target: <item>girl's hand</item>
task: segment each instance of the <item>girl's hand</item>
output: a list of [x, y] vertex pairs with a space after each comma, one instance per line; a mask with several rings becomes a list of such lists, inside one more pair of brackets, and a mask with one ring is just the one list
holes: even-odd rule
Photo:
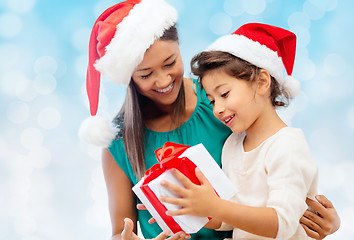
[[308, 210], [306, 211], [300, 220], [300, 222], [305, 230], [308, 236], [317, 239], [322, 239], [338, 230], [340, 226], [340, 218], [331, 202], [323, 195], [317, 195], [316, 198], [318, 202], [307, 198], [306, 203], [318, 213], [316, 214]]
[[161, 201], [172, 204], [182, 207], [181, 209], [174, 211], [167, 211], [167, 214], [171, 216], [184, 215], [192, 215], [196, 216], [207, 217], [211, 216], [211, 211], [217, 207], [217, 202], [219, 199], [210, 183], [197, 167], [195, 171], [197, 177], [202, 185], [197, 185], [193, 183], [184, 175], [176, 169], [171, 170], [174, 175], [182, 184], [185, 188], [181, 187], [165, 181], [161, 182], [161, 185], [171, 191], [177, 194], [180, 198], [165, 197], [161, 197]]
[[[133, 231], [134, 227], [133, 221], [131, 219], [127, 218], [125, 218], [124, 221], [125, 222], [124, 229], [121, 235], [121, 239], [124, 240], [143, 240], [137, 236]], [[163, 232], [159, 234], [156, 238], [150, 239], [153, 240], [163, 240], [167, 239], [170, 240], [182, 240], [189, 239], [190, 237], [190, 235], [183, 232], [180, 232], [173, 235], [169, 238], [167, 238], [170, 232], [168, 231], [163, 231]], [[112, 240], [114, 239], [113, 237]]]

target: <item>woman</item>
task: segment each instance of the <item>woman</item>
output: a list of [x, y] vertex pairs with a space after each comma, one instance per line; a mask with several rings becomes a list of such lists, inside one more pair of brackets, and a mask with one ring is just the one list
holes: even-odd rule
[[[103, 150], [102, 156], [103, 168], [109, 199], [109, 206], [112, 224], [112, 239], [140, 239], [135, 235], [138, 221], [143, 234], [147, 238], [166, 239], [166, 233], [158, 234], [162, 231], [157, 225], [148, 223], [150, 216], [147, 211], [137, 211], [136, 206], [137, 200], [131, 189], [143, 175], [146, 170], [156, 163], [154, 151], [168, 141], [190, 145], [203, 143], [219, 165], [222, 146], [225, 140], [231, 132], [213, 116], [212, 108], [207, 99], [195, 81], [183, 78], [183, 64], [179, 49], [177, 32], [175, 26], [177, 15], [176, 10], [162, 0], [128, 0], [115, 5], [108, 9], [99, 17], [94, 25], [90, 40], [89, 65], [87, 75], [87, 89], [90, 105], [91, 117], [84, 122], [80, 130], [80, 136], [90, 142], [108, 147]], [[126, 99], [112, 126], [109, 121], [96, 116], [97, 111], [100, 81], [100, 72], [117, 83], [128, 85]], [[320, 234], [322, 238], [328, 234], [320, 232], [324, 223], [334, 226], [334, 219], [338, 218], [334, 209], [328, 214], [334, 218], [321, 216], [320, 219], [306, 214], [303, 223], [307, 226], [310, 234]], [[192, 235], [192, 239], [222, 239], [227, 236], [224, 232], [216, 232], [212, 230], [203, 229], [196, 234]], [[170, 239], [183, 239], [189, 235], [178, 233]], [[323, 212], [329, 213], [325, 208]]]

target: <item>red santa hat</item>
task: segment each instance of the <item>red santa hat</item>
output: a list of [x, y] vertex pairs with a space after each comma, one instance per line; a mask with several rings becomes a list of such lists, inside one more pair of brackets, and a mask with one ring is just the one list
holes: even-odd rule
[[[295, 58], [296, 46], [296, 35], [290, 31], [277, 27], [269, 25], [257, 23], [249, 23], [242, 26], [233, 33], [222, 37], [218, 39], [211, 45], [207, 49], [207, 51], [222, 51], [227, 52], [236, 56], [268, 71], [270, 75], [274, 77], [282, 87], [289, 95], [290, 99], [296, 96], [300, 90], [300, 83], [295, 78], [291, 77]], [[288, 75], [283, 79], [283, 71], [284, 67]]]
[[86, 81], [86, 86], [89, 102], [91, 116], [82, 123], [79, 132], [79, 137], [85, 141], [100, 146], [108, 146], [115, 137], [118, 130], [112, 124], [110, 119], [103, 119], [102, 117], [96, 116], [98, 108], [100, 83], [100, 74], [102, 74], [117, 84], [128, 85], [134, 70], [141, 62], [147, 49], [158, 39], [164, 34], [165, 30], [169, 28], [175, 24], [177, 19], [177, 13], [175, 9], [163, 0], [126, 0], [109, 8], [99, 16], [94, 25], [91, 33], [89, 45], [89, 60]]

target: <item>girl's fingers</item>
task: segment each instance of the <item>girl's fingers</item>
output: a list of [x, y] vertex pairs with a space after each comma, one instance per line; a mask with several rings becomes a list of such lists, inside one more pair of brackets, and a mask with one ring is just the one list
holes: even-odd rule
[[184, 197], [186, 194], [186, 189], [177, 185], [171, 183], [167, 181], [163, 180], [162, 182], [161, 180], [161, 186], [162, 186], [173, 192], [182, 197]]
[[205, 176], [198, 167], [197, 169], [196, 167], [195, 172], [198, 179], [202, 185], [210, 185], [209, 181], [208, 180]]
[[171, 211], [171, 210], [166, 211], [166, 215], [171, 216], [176, 216], [185, 215], [189, 215], [189, 211], [185, 208], [181, 208], [181, 209], [175, 211]]
[[178, 170], [176, 169], [171, 169], [171, 173], [181, 182], [184, 187], [188, 189], [193, 187], [195, 184], [192, 182], [183, 174]]
[[160, 200], [163, 202], [175, 205], [182, 207], [185, 207], [185, 202], [183, 198], [176, 198], [164, 196], [162, 196], [161, 195]]

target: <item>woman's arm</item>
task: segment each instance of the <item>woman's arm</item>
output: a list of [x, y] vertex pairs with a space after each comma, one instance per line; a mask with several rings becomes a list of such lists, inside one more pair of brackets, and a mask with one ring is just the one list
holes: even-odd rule
[[109, 208], [110, 215], [111, 219], [112, 229], [112, 239], [116, 240], [121, 238], [121, 233], [124, 228], [124, 219], [129, 218], [132, 220], [133, 224], [132, 232], [136, 233], [137, 211], [135, 207], [136, 201], [133, 193], [131, 189], [132, 187], [132, 183], [123, 171], [115, 161], [108, 149], [104, 149], [102, 153], [102, 164], [105, 181], [108, 194]]
[[181, 206], [182, 208], [176, 211], [168, 211], [167, 213], [172, 216], [183, 215], [190, 215], [215, 218], [216, 219], [248, 232], [262, 236], [275, 238], [278, 231], [278, 219], [276, 211], [272, 208], [262, 207], [252, 207], [238, 204], [228, 201], [222, 199], [217, 196], [213, 188], [204, 175], [200, 171], [199, 169], [196, 169], [196, 174], [201, 184], [201, 185], [193, 184], [190, 180], [177, 170], [171, 170], [178, 180], [183, 184], [185, 188], [166, 182], [162, 182], [161, 185], [176, 193], [180, 198], [161, 197], [161, 200], [165, 202]]
[[308, 210], [304, 214], [300, 221], [306, 232], [308, 236], [317, 239], [322, 239], [338, 230], [340, 226], [340, 218], [331, 202], [326, 197], [322, 195], [318, 195], [316, 198], [318, 202], [307, 198], [306, 202], [308, 206], [315, 210], [319, 214], [316, 214]]

